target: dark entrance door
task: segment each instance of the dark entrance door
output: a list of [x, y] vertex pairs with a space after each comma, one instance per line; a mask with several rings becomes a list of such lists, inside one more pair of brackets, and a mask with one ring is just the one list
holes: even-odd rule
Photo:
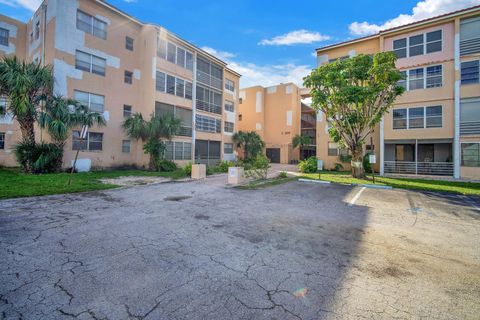
[[280, 148], [267, 148], [266, 151], [266, 155], [269, 159], [271, 163], [280, 163]]

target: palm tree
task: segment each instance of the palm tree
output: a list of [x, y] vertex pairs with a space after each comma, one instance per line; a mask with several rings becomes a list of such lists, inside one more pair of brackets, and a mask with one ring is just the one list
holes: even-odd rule
[[292, 140], [293, 149], [294, 148], [301, 147], [311, 144], [311, 139], [309, 136], [301, 135], [296, 135]]
[[149, 154], [149, 170], [156, 170], [158, 161], [161, 157], [165, 149], [165, 146], [161, 139], [171, 140], [172, 136], [178, 134], [181, 128], [181, 120], [169, 114], [163, 115], [155, 115], [152, 113], [149, 121], [146, 121], [143, 117], [141, 113], [137, 113], [125, 120], [122, 126], [127, 135], [131, 138], [144, 141], [143, 149], [145, 154]]
[[97, 112], [90, 111], [88, 107], [80, 104], [75, 100], [62, 97], [63, 96], [49, 96], [43, 98], [45, 102], [45, 106], [38, 114], [38, 122], [42, 130], [46, 128], [54, 143], [62, 153], [57, 166], [61, 167], [63, 156], [63, 150], [66, 142], [70, 135], [72, 128], [85, 125], [91, 127], [95, 125], [104, 126], [106, 122], [102, 114]]
[[3, 112], [11, 113], [18, 122], [22, 133], [23, 140], [31, 145], [35, 146], [35, 138], [34, 125], [37, 118], [37, 112], [42, 100], [41, 97], [52, 92], [54, 80], [51, 66], [42, 66], [37, 63], [33, 63], [21, 62], [15, 57], [4, 57], [0, 63], [0, 95], [5, 96], [8, 101], [7, 108]]
[[239, 131], [232, 136], [233, 141], [235, 142], [238, 148], [243, 148], [244, 154], [244, 160], [247, 160], [251, 158], [254, 158], [263, 151], [265, 144], [257, 133], [253, 131], [249, 132]]

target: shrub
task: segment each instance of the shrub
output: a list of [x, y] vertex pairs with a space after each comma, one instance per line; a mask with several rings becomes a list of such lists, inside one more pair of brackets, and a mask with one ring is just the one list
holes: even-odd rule
[[283, 171], [281, 172], [280, 172], [277, 178], [281, 179], [283, 178], [287, 178], [287, 173]]
[[63, 150], [56, 145], [51, 143], [35, 143], [24, 141], [15, 146], [15, 155], [17, 160], [24, 171], [28, 172], [30, 171], [34, 173], [46, 173], [57, 172], [61, 170], [63, 154]]
[[305, 173], [313, 173], [317, 172], [317, 161], [316, 157], [313, 156], [301, 161], [300, 162], [298, 165], [300, 172]]
[[372, 153], [368, 153], [364, 155], [363, 160], [363, 166], [366, 173], [371, 173], [372, 169], [372, 167], [369, 161], [369, 155]]
[[190, 176], [192, 172], [192, 162], [188, 162], [190, 163], [187, 163], [183, 169], [186, 175]]
[[344, 169], [343, 165], [340, 163], [335, 163], [334, 169], [332, 170], [337, 171], [343, 171]]
[[267, 178], [268, 168], [270, 167], [270, 163], [268, 158], [264, 155], [258, 155], [253, 162], [249, 163], [249, 167], [245, 166], [245, 175], [252, 178], [259, 179], [265, 179]]
[[229, 167], [233, 167], [237, 164], [235, 162], [231, 161], [221, 161], [216, 167], [218, 168], [218, 172], [222, 172], [227, 173], [229, 169]]
[[168, 160], [160, 160], [156, 162], [157, 171], [164, 172], [172, 172], [176, 170], [177, 169], [177, 165], [172, 161]]

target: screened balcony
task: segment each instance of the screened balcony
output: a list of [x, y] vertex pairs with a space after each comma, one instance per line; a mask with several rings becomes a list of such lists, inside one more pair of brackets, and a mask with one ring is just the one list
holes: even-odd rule
[[426, 175], [453, 176], [453, 172], [454, 168], [453, 164], [452, 141], [448, 140], [411, 140], [385, 141], [385, 151], [384, 172], [388, 174], [403, 174]]

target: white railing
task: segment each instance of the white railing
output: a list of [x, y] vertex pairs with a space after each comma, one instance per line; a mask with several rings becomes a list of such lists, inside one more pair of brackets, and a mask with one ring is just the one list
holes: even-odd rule
[[454, 167], [452, 162], [415, 162], [393, 161], [384, 161], [384, 169], [385, 173], [404, 174], [432, 175], [453, 176], [453, 171]]

